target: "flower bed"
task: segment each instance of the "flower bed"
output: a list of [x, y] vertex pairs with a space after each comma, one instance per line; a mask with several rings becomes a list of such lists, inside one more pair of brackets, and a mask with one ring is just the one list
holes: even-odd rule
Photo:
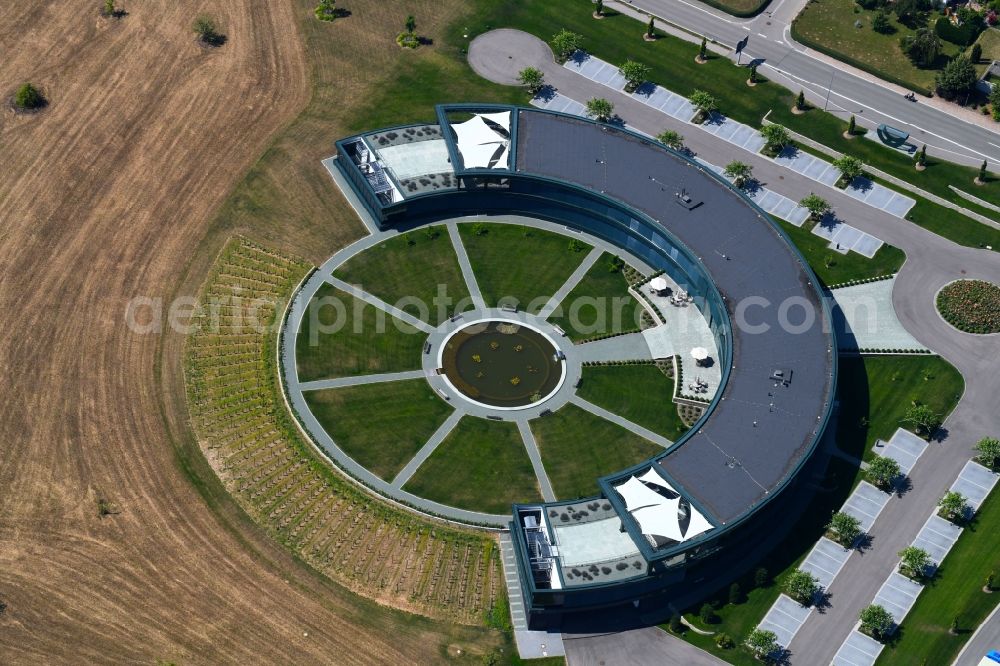
[[959, 280], [944, 287], [937, 295], [937, 308], [944, 319], [961, 331], [978, 334], [987, 334], [1000, 332], [1000, 286], [989, 282], [978, 280]]

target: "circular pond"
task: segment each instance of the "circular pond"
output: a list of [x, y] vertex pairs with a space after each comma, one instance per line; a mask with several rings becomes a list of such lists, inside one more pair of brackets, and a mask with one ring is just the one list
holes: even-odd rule
[[475, 322], [457, 330], [446, 339], [441, 354], [441, 366], [444, 376], [457, 391], [472, 401], [499, 409], [514, 409], [531, 405], [546, 399], [558, 389], [564, 374], [564, 363], [559, 360], [554, 342], [539, 331], [520, 322], [497, 320]]

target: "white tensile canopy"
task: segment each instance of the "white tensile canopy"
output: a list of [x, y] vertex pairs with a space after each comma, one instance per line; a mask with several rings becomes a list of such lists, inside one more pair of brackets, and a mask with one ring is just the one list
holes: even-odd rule
[[[508, 169], [510, 134], [510, 111], [489, 114], [476, 114], [468, 121], [451, 125], [457, 137], [457, 147], [462, 156], [465, 168], [493, 168]], [[500, 130], [486, 122], [487, 120], [499, 126]]]
[[662, 277], [655, 277], [650, 281], [650, 285], [651, 289], [658, 292], [665, 291], [668, 287], [666, 279]]
[[682, 531], [680, 523], [680, 497], [669, 499], [650, 489], [645, 483], [657, 485], [673, 492], [678, 492], [651, 467], [639, 477], [633, 476], [615, 488], [624, 500], [627, 509], [636, 520], [643, 534], [663, 537], [679, 542], [686, 541], [714, 528], [707, 518], [688, 502], [689, 517], [687, 529]]

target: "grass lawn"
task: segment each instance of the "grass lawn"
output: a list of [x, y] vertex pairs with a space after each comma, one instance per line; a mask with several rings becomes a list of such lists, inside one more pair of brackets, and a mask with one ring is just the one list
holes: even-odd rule
[[558, 499], [571, 499], [596, 495], [600, 491], [597, 482], [599, 477], [624, 469], [662, 452], [662, 448], [615, 424], [572, 404], [568, 404], [551, 415], [532, 420], [530, 425], [539, 447], [543, 463]]
[[[889, 21], [895, 30], [892, 34], [881, 34], [872, 29], [872, 19], [876, 12], [862, 9], [853, 0], [813, 0], [803, 10], [795, 21], [795, 26], [798, 33], [830, 50], [865, 63], [870, 67], [896, 78], [926, 89], [933, 89], [936, 72], [952, 57], [962, 50], [956, 45], [941, 39], [943, 53], [931, 69], [917, 68], [902, 51], [898, 41], [904, 36], [915, 34], [915, 30], [899, 22], [891, 12]], [[933, 22], [941, 15], [936, 12], [929, 12], [929, 27], [933, 28]], [[863, 24], [861, 28], [854, 27], [857, 20]]]
[[989, 28], [981, 33], [977, 40], [982, 49], [982, 59], [980, 63], [976, 65], [977, 73], [981, 76], [992, 60], [1000, 60], [1000, 29], [994, 28]]
[[717, 8], [734, 15], [742, 17], [746, 17], [755, 15], [764, 9], [770, 2], [770, 0], [700, 0], [704, 3]]
[[[496, 306], [502, 298], [505, 302], [515, 299], [521, 309], [537, 313], [545, 303], [564, 283], [584, 259], [591, 246], [581, 241], [579, 251], [570, 249], [570, 243], [576, 239], [543, 230], [508, 224], [465, 223], [459, 225], [460, 233], [481, 291], [487, 306]], [[478, 235], [475, 230], [482, 230], [486, 232]]]
[[609, 270], [614, 255], [604, 252], [562, 302], [553, 314], [549, 317], [549, 321], [561, 327], [574, 342], [601, 335], [626, 331], [638, 331], [642, 307], [628, 292], [628, 284], [621, 270]]
[[[451, 241], [444, 224], [416, 230], [394, 237], [356, 256], [334, 272], [336, 276], [367, 291], [414, 316], [435, 325], [448, 318], [462, 300], [460, 310], [469, 309], [471, 303]], [[434, 301], [441, 287], [447, 299], [447, 306], [438, 307]], [[416, 299], [416, 303], [400, 303], [401, 298]]]
[[405, 485], [404, 490], [434, 501], [460, 508], [497, 514], [509, 513], [511, 504], [515, 502], [541, 501], [541, 497], [534, 472], [516, 425], [510, 422], [496, 422], [469, 416], [465, 416]]
[[[966, 527], [959, 539], [940, 567], [938, 576], [926, 586], [901, 626], [898, 639], [883, 652], [876, 663], [883, 666], [918, 664], [950, 664], [975, 629], [1000, 601], [1000, 593], [987, 594], [981, 591], [988, 573], [1000, 571], [1000, 492], [994, 491], [983, 504], [977, 517], [972, 524]], [[953, 618], [958, 618], [960, 632], [956, 636], [948, 633]]]
[[958, 371], [945, 360], [936, 356], [864, 356], [866, 357], [841, 357], [838, 374], [838, 388], [841, 398], [837, 437], [840, 448], [851, 455], [870, 457], [870, 450], [876, 439], [886, 440], [902, 425], [901, 421], [914, 399], [927, 405], [937, 413], [947, 417], [957, 403], [964, 389], [964, 381]]
[[655, 365], [587, 366], [583, 370], [583, 381], [577, 393], [584, 399], [606, 409], [671, 440], [676, 440], [688, 430], [679, 417], [676, 405], [671, 401], [674, 384], [673, 379], [667, 377]]
[[883, 245], [871, 260], [853, 251], [843, 255], [827, 247], [829, 242], [811, 232], [813, 223], [807, 221], [803, 227], [796, 227], [778, 218], [777, 222], [798, 248], [824, 285], [840, 284], [846, 281], [893, 274], [897, 272], [905, 260], [905, 255], [902, 250], [887, 244]]
[[421, 448], [447, 417], [453, 408], [438, 398], [425, 380], [417, 379], [306, 392], [304, 396], [313, 413], [338, 446], [356, 461], [384, 480], [390, 481]]
[[[327, 283], [318, 290], [305, 315], [296, 342], [298, 372], [300, 381], [420, 369], [425, 336], [405, 323]], [[316, 305], [328, 302], [341, 305]]]

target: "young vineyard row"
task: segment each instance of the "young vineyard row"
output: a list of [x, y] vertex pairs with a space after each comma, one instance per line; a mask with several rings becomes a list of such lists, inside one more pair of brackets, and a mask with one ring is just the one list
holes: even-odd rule
[[272, 325], [281, 314], [293, 290], [309, 270], [309, 265], [237, 238], [223, 250], [206, 285], [195, 331], [188, 336], [185, 360], [185, 379], [193, 426], [206, 457], [239, 505], [273, 536], [323, 573], [354, 591], [386, 605], [467, 624], [480, 624], [502, 586], [496, 541], [487, 535], [458, 529], [416, 516], [368, 494], [320, 460], [302, 439], [281, 399], [276, 358], [277, 325]]

